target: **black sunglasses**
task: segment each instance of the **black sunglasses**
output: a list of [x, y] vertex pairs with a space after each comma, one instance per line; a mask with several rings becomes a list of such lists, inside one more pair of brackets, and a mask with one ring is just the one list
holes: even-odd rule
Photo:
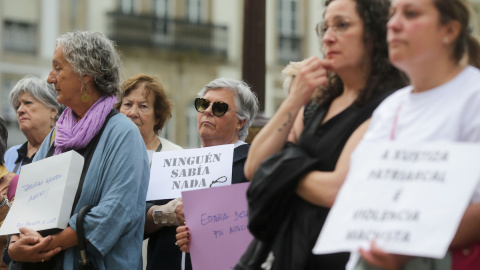
[[[213, 102], [212, 107], [212, 112], [215, 116], [220, 117], [224, 115], [229, 110], [229, 106], [226, 102], [216, 101], [218, 102]], [[202, 98], [196, 98], [195, 101], [195, 108], [198, 112], [203, 113], [205, 112], [212, 102], [206, 99]]]

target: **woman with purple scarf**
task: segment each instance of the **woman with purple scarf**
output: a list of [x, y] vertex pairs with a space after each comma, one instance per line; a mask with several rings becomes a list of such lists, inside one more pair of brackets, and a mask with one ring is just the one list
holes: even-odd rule
[[76, 228], [76, 219], [79, 209], [88, 204], [95, 206], [86, 215], [83, 223], [88, 255], [97, 269], [142, 269], [141, 253], [143, 233], [145, 198], [148, 185], [149, 164], [144, 144], [137, 127], [127, 118], [113, 109], [119, 89], [121, 64], [119, 55], [111, 41], [100, 33], [86, 32], [71, 32], [61, 36], [57, 39], [52, 61], [52, 69], [48, 77], [48, 82], [54, 84], [58, 102], [67, 107], [58, 120], [56, 129], [47, 136], [35, 157], [34, 161], [71, 150], [75, 150], [86, 157], [83, 178], [80, 183], [68, 227], [62, 231], [49, 235], [44, 235], [27, 228], [20, 228], [21, 235], [12, 235], [7, 252], [12, 260], [9, 269], [77, 269], [80, 258]]

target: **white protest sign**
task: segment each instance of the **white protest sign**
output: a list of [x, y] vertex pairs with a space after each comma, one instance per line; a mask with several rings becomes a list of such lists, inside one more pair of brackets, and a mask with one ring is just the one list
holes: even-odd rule
[[350, 168], [347, 178], [338, 195], [313, 250], [314, 254], [321, 254], [348, 251], [358, 251], [359, 247], [368, 245], [375, 238], [377, 245], [387, 252], [401, 254], [425, 257], [440, 258], [444, 257], [480, 177], [480, 144], [446, 143], [412, 143], [386, 142], [384, 143], [362, 143], [352, 155]]
[[152, 200], [169, 199], [181, 197], [181, 192], [190, 190], [229, 185], [231, 184], [232, 176], [233, 151], [234, 144], [224, 145], [193, 149], [186, 149], [173, 151], [157, 152], [153, 154], [150, 176], [149, 187], [147, 193], [147, 201]]
[[67, 227], [84, 163], [84, 157], [74, 151], [70, 151], [57, 155], [22, 166], [14, 201], [10, 210], [0, 229], [0, 235], [13, 234], [19, 233], [19, 227], [27, 227], [37, 231], [56, 228], [63, 229]]

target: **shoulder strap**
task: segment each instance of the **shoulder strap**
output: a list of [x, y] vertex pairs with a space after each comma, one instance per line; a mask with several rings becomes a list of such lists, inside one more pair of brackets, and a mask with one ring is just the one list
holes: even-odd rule
[[84, 164], [77, 191], [75, 197], [71, 212], [71, 215], [73, 215], [75, 209], [81, 194], [83, 187], [83, 183], [90, 164], [92, 158], [101, 136], [110, 118], [119, 113], [119, 111], [113, 108], [107, 116], [103, 125], [101, 129], [95, 137], [94, 137], [81, 154], [84, 156]]
[[55, 125], [53, 132], [50, 142], [50, 146], [52, 146], [54, 142], [56, 134], [56, 130], [57, 128]]
[[80, 257], [81, 255], [80, 263], [83, 267], [89, 264], [89, 260], [87, 256], [86, 247], [83, 224], [84, 218], [85, 216], [93, 206], [94, 205], [84, 205], [79, 211], [77, 216], [76, 223], [78, 242], [78, 247], [80, 251]]
[[20, 167], [21, 161], [17, 162], [16, 161], [15, 166], [13, 172], [17, 174], [19, 174], [19, 172], [17, 173], [18, 168]]

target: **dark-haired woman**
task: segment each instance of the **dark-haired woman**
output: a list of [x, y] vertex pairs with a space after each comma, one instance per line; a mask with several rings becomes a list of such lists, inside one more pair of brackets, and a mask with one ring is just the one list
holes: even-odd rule
[[[291, 198], [288, 209], [278, 209], [285, 217], [274, 239], [268, 244], [272, 247], [268, 262], [273, 269], [344, 269], [349, 257], [349, 253], [341, 253], [325, 255], [313, 255], [311, 251], [321, 230], [331, 206], [348, 170], [348, 157], [365, 131], [371, 114], [378, 104], [394, 90], [406, 84], [403, 74], [389, 64], [386, 40], [386, 24], [388, 19], [389, 1], [379, 0], [326, 0], [326, 10], [324, 14], [324, 22], [317, 26], [318, 34], [323, 41], [324, 59], [312, 57], [302, 65], [290, 88], [290, 93], [266, 127], [254, 138], [245, 167], [245, 176], [251, 178], [265, 159], [283, 148], [290, 130], [300, 109], [311, 100], [312, 94], [318, 87], [322, 87], [317, 101], [320, 105], [305, 125], [301, 134], [293, 143], [308, 158], [316, 160], [314, 168], [302, 171], [302, 177], [295, 178], [298, 195], [285, 194], [285, 199]], [[288, 162], [278, 168], [284, 177], [297, 168], [291, 168]], [[249, 269], [241, 261], [236, 269]], [[253, 176], [252, 185], [258, 180]]]

